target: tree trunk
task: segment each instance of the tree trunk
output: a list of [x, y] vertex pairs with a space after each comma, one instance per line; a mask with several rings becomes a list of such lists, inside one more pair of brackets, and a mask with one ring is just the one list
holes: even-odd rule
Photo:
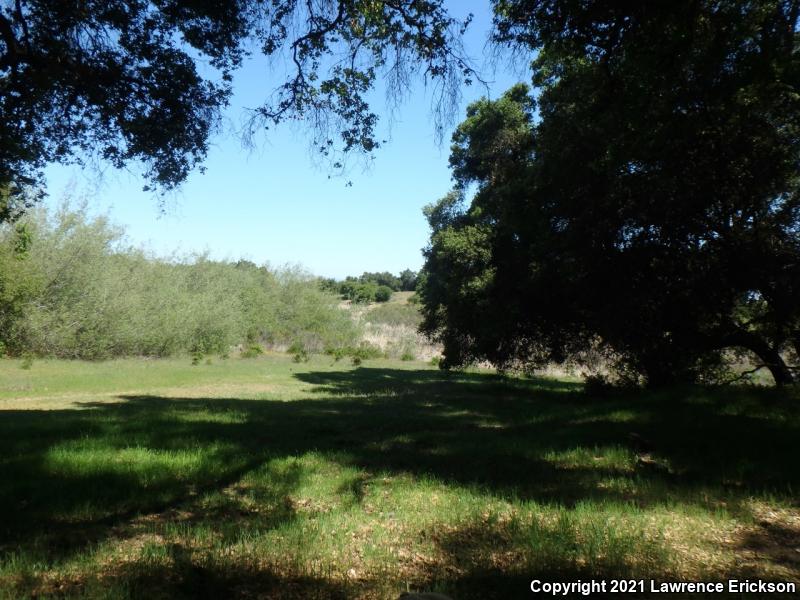
[[788, 367], [777, 349], [774, 348], [761, 337], [751, 332], [740, 330], [730, 335], [727, 338], [728, 345], [735, 346], [739, 346], [749, 350], [758, 356], [762, 362], [769, 370], [775, 381], [776, 386], [790, 385], [794, 383], [794, 378], [791, 371]]

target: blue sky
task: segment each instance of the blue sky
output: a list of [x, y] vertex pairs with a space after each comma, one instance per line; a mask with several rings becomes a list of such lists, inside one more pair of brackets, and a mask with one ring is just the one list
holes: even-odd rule
[[[431, 95], [419, 81], [408, 99], [401, 107], [390, 128], [381, 91], [376, 89], [374, 110], [382, 114], [382, 137], [390, 137], [366, 170], [354, 163], [345, 177], [330, 177], [330, 170], [316, 164], [309, 151], [309, 136], [300, 124], [270, 129], [253, 151], [245, 149], [236, 133], [225, 130], [215, 136], [205, 165], [206, 173], [193, 173], [177, 193], [166, 199], [164, 215], [154, 195], [141, 191], [143, 180], [133, 173], [104, 168], [101, 172], [52, 165], [47, 171], [49, 204], [57, 204], [66, 195], [87, 198], [92, 212], [108, 212], [114, 221], [126, 227], [130, 241], [162, 254], [208, 251], [214, 259], [246, 258], [260, 264], [299, 264], [315, 274], [338, 278], [367, 271], [399, 271], [406, 268], [418, 269], [422, 263], [421, 249], [426, 245], [429, 231], [421, 207], [442, 197], [451, 187], [448, 159], [450, 127], [441, 146], [436, 143], [430, 105]], [[252, 60], [235, 79], [234, 96], [225, 118], [234, 125], [241, 123], [244, 107], [256, 107], [278, 83], [264, 60]], [[480, 66], [486, 60], [484, 45], [491, 22], [488, 0], [451, 1], [451, 12], [458, 17], [471, 11], [476, 15], [466, 41], [468, 52]], [[495, 97], [526, 75], [509, 68], [485, 69], [485, 76], [492, 81], [489, 95]], [[463, 89], [463, 103], [455, 121], [461, 120], [467, 103], [486, 94], [486, 88], [474, 86]]]

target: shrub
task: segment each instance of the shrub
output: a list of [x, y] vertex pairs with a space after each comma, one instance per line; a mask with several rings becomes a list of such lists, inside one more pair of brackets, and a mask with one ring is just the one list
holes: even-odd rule
[[412, 361], [416, 359], [415, 355], [411, 352], [409, 351], [405, 351], [400, 357], [402, 361]]
[[365, 272], [357, 279], [362, 283], [373, 283], [378, 286], [387, 287], [392, 291], [399, 291], [402, 284], [400, 278], [388, 272]]
[[306, 274], [296, 270], [286, 270], [278, 274], [278, 288], [275, 301], [276, 307], [274, 319], [267, 328], [267, 336], [270, 341], [277, 343], [291, 342], [299, 344], [308, 352], [319, 352], [326, 348], [353, 345], [361, 336], [360, 328], [352, 319], [348, 311], [339, 308], [339, 302], [336, 297], [320, 290]]
[[263, 349], [260, 345], [256, 344], [251, 344], [240, 353], [240, 357], [246, 359], [254, 358], [264, 353]]
[[350, 355], [347, 348], [337, 347], [339, 348], [328, 348], [325, 350], [325, 354], [332, 356], [337, 362], [343, 358]]
[[347, 356], [354, 358], [358, 358], [359, 362], [365, 360], [381, 358], [385, 358], [385, 354], [378, 346], [363, 341], [356, 346], [350, 346], [335, 348], [330, 348], [326, 349], [325, 353], [332, 356], [336, 362]]
[[378, 347], [367, 342], [361, 342], [359, 345], [351, 349], [350, 354], [351, 356], [360, 358], [362, 360], [376, 359], [385, 357], [384, 352]]
[[348, 299], [355, 303], [384, 302], [389, 300], [393, 292], [391, 287], [384, 285], [379, 285], [375, 280], [369, 280], [363, 281], [349, 278], [340, 285], [340, 292], [343, 298]]
[[124, 232], [103, 217], [90, 217], [85, 208], [64, 206], [55, 212], [41, 208], [30, 211], [22, 222], [29, 243], [20, 251], [18, 227], [0, 224], [0, 341], [11, 356], [21, 356], [24, 352], [68, 358], [99, 359], [129, 355], [162, 356], [184, 353], [205, 355], [226, 353], [232, 346], [245, 343], [249, 346], [241, 356], [255, 356], [257, 343], [282, 344], [298, 339], [309, 353], [327, 347], [353, 346], [360, 337], [360, 330], [332, 293], [323, 291], [315, 279], [299, 269], [274, 270], [245, 261], [231, 262], [211, 261], [205, 255], [159, 258], [124, 244]]
[[374, 295], [374, 301], [379, 303], [388, 302], [392, 296], [393, 291], [390, 287], [381, 285], [376, 288]]
[[287, 348], [287, 353], [288, 353], [293, 355], [293, 362], [298, 363], [303, 362], [307, 362], [310, 360], [310, 356], [304, 345], [302, 343], [295, 341]]
[[305, 348], [301, 342], [297, 341], [293, 341], [287, 348], [286, 352], [290, 354], [296, 354], [300, 352], [306, 352]]

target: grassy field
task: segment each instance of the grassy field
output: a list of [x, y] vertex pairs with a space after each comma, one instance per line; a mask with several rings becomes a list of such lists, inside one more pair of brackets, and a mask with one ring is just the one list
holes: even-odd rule
[[177, 598], [396, 598], [401, 591], [439, 591], [457, 598], [530, 598], [530, 579], [642, 578], [661, 580], [723, 580], [731, 576], [800, 582], [800, 397], [749, 388], [588, 397], [577, 382], [505, 378], [478, 372], [444, 374], [418, 362], [375, 360], [356, 367], [319, 356], [299, 365], [283, 354], [248, 360], [234, 358], [191, 366], [188, 360], [125, 360], [97, 363], [54, 361], [0, 361], [0, 597]]

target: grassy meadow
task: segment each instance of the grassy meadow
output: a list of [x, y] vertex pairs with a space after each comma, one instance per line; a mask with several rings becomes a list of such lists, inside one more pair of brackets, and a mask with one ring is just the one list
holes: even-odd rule
[[482, 371], [445, 373], [416, 360], [369, 360], [357, 367], [319, 355], [298, 364], [289, 355], [273, 353], [251, 359], [213, 359], [193, 366], [188, 358], [111, 360], [105, 362], [0, 360], [0, 598], [397, 598], [402, 591], [437, 591], [458, 598], [528, 598], [530, 579], [643, 578], [661, 580], [723, 580], [730, 577], [800, 582], [800, 414], [798, 398], [787, 392], [746, 387], [711, 390], [696, 388], [659, 393], [617, 393], [591, 398], [577, 381], [506, 378]]

